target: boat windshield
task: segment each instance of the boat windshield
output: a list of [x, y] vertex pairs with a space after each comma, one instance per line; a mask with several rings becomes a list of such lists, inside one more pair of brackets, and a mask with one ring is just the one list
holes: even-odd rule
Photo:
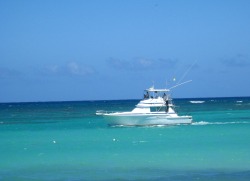
[[153, 91], [148, 89], [144, 91], [144, 99], [155, 98], [162, 97], [163, 99], [167, 99], [168, 95], [167, 92], [168, 92], [167, 88], [166, 90], [162, 89], [164, 90], [160, 89], [154, 89]]

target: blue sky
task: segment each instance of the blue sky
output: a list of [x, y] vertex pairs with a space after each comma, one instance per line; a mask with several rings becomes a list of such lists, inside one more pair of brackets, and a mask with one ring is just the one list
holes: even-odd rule
[[250, 0], [226, 0], [216, 1], [210, 0], [204, 1], [186, 0], [130, 0], [126, 1], [118, 0], [94, 1], [76, 0], [72, 1], [58, 0], [51, 1], [47, 0], [39, 1], [0, 0], [0, 102], [55, 101], [84, 100], [127, 99], [141, 98], [144, 89], [154, 85], [159, 88], [170, 87], [179, 82], [183, 82], [192, 79], [191, 83], [182, 86], [173, 90], [173, 97], [213, 97], [236, 96], [250, 96], [250, 83], [249, 79], [250, 65]]

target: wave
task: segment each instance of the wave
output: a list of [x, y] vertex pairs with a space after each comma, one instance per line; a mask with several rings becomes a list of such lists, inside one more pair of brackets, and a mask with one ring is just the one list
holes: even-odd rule
[[190, 125], [218, 125], [233, 124], [250, 124], [250, 122], [245, 121], [235, 122], [237, 121], [231, 122], [211, 122], [202, 121], [198, 122], [194, 122]]
[[52, 123], [56, 123], [59, 121], [52, 121], [48, 120], [50, 121], [0, 121], [0, 125], [4, 125], [2, 124], [7, 125], [14, 124], [12, 125], [17, 124], [45, 124]]
[[190, 103], [196, 104], [200, 104], [206, 102], [204, 101], [190, 101]]

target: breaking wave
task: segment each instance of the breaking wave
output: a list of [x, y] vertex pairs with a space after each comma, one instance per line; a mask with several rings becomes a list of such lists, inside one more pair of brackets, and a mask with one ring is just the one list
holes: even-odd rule
[[190, 101], [190, 103], [196, 104], [200, 104], [206, 102], [204, 101]]

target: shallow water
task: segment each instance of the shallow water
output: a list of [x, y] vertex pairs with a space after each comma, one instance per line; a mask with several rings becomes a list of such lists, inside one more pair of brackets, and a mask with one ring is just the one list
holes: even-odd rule
[[178, 113], [182, 115], [188, 114], [193, 116], [194, 122], [190, 125], [139, 127], [109, 127], [101, 117], [95, 115], [96, 110], [130, 111], [138, 101], [134, 100], [112, 101], [55, 102], [31, 103], [12, 103], [0, 104], [0, 180], [250, 180], [250, 98], [210, 98], [208, 99], [180, 99], [174, 100]]

